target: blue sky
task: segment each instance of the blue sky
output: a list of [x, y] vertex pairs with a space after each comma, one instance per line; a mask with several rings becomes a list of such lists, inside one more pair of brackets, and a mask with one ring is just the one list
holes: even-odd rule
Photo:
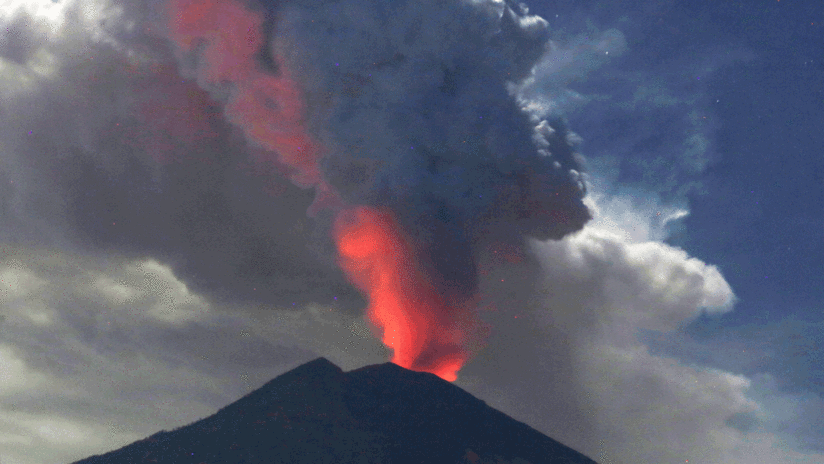
[[[824, 6], [820, 2], [532, 1], [525, 6], [494, 0], [463, 2], [494, 27], [508, 8], [519, 22], [503, 44], [472, 35], [486, 30], [449, 8], [460, 3], [420, 2], [349, 0], [323, 3], [285, 2], [274, 42], [303, 86], [309, 131], [330, 150], [325, 173], [351, 199], [386, 203], [401, 213], [426, 215], [433, 196], [441, 195], [455, 216], [473, 218], [510, 177], [447, 153], [435, 161], [457, 168], [430, 175], [394, 143], [414, 139], [419, 151], [465, 139], [491, 158], [511, 149], [518, 162], [534, 163], [522, 114], [565, 118], [584, 165], [591, 222], [560, 240], [527, 240], [516, 260], [502, 259], [466, 240], [458, 223], [440, 230], [441, 251], [470, 253], [448, 265], [460, 279], [477, 278], [477, 317], [492, 328], [455, 383], [502, 411], [601, 462], [824, 463], [824, 370], [824, 207]], [[162, 1], [73, 0], [69, 2], [22, 2], [0, 9], [0, 277], [0, 453], [3, 464], [39, 464], [74, 461], [207, 416], [288, 369], [322, 355], [346, 370], [390, 359], [364, 314], [365, 299], [336, 266], [328, 216], [306, 216], [314, 193], [293, 186], [279, 168], [259, 162], [272, 154], [249, 138], [223, 110], [237, 95], [232, 83], [216, 85], [203, 76], [197, 51], [186, 55], [168, 39]], [[521, 237], [533, 226], [500, 220], [498, 236]], [[441, 93], [441, 70], [453, 66], [453, 101]], [[480, 200], [452, 201], [451, 191], [489, 194]], [[360, 182], [346, 176], [358, 163], [372, 168]], [[525, 77], [505, 86], [497, 80], [507, 70]], [[566, 185], [578, 177], [537, 177]], [[449, 187], [421, 196], [420, 185]], [[564, 171], [581, 159], [564, 155]], [[20, 15], [22, 3], [37, 15]], [[474, 123], [480, 113], [493, 122]]]
[[[668, 135], [639, 132], [639, 139], [624, 152], [615, 184], [638, 186], [684, 202], [690, 213], [665, 241], [686, 250], [693, 256], [718, 266], [739, 299], [733, 311], [717, 316], [701, 316], [672, 335], [651, 341], [653, 347], [691, 361], [747, 375], [771, 374], [782, 393], [824, 395], [823, 347], [824, 333], [824, 208], [824, 156], [824, 135], [818, 128], [824, 120], [824, 29], [822, 4], [815, 2], [644, 2], [633, 6], [628, 1], [580, 8], [590, 2], [578, 2], [567, 11], [537, 3], [534, 10], [551, 19], [553, 11], [561, 11], [605, 27], [616, 27], [626, 33], [630, 51], [614, 64], [614, 74], [634, 73], [632, 83], [655, 81], [665, 93], [682, 104], [654, 113], [659, 119], [642, 124], [660, 127], [670, 121], [674, 132]], [[701, 169], [685, 170], [693, 154], [674, 150], [687, 125], [675, 119], [685, 114], [684, 106], [708, 121], [695, 129], [707, 142]], [[585, 105], [572, 119], [577, 130], [596, 137], [597, 149], [606, 152], [614, 149], [614, 140], [600, 140], [597, 125], [603, 127], [604, 117], [592, 118]], [[800, 442], [819, 451], [824, 444], [820, 414], [813, 413]], [[673, 149], [668, 160], [662, 162], [662, 143]], [[630, 84], [614, 92], [627, 101]], [[632, 115], [644, 118], [640, 111]]]

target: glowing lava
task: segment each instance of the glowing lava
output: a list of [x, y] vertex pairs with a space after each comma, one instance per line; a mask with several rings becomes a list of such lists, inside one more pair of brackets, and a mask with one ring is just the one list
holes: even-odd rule
[[368, 295], [369, 305], [367, 311], [369, 320], [382, 331], [382, 342], [393, 351], [392, 362], [408, 369], [433, 373], [448, 381], [455, 381], [459, 370], [469, 357], [463, 346], [465, 334], [457, 320], [466, 312], [463, 308], [450, 307], [420, 271], [416, 263], [412, 249], [388, 210], [360, 206], [343, 211], [337, 215], [334, 232], [340, 256], [340, 265], [355, 285]]
[[[258, 56], [265, 45], [264, 14], [247, 8], [244, 3], [236, 0], [170, 0], [168, 7], [170, 36], [183, 52], [200, 56], [197, 70], [199, 83], [218, 88], [230, 83], [232, 91], [225, 107], [227, 117], [263, 149], [253, 152], [260, 162], [286, 167], [292, 181], [300, 187], [315, 187], [316, 199], [308, 211], [311, 216], [322, 207], [343, 208], [343, 202], [334, 188], [326, 182], [320, 171], [321, 146], [307, 131], [305, 125], [305, 106], [300, 88], [283, 57], [269, 50], [280, 71], [274, 74], [260, 67]], [[457, 307], [447, 303], [421, 270], [416, 254], [389, 210], [358, 206], [341, 210], [336, 217], [334, 233], [340, 256], [340, 264], [354, 284], [369, 296], [368, 319], [380, 330], [383, 343], [393, 351], [392, 362], [409, 369], [433, 373], [448, 381], [456, 380], [458, 371], [469, 358], [466, 342], [473, 324], [468, 302]]]

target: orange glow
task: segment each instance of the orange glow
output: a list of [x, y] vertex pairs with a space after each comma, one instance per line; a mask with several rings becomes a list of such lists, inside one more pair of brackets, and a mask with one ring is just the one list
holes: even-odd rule
[[369, 321], [382, 331], [382, 342], [393, 351], [392, 362], [408, 369], [433, 373], [448, 381], [456, 381], [457, 373], [469, 357], [463, 346], [466, 335], [457, 322], [460, 315], [467, 315], [464, 308], [449, 307], [433, 286], [418, 269], [412, 249], [389, 211], [363, 206], [343, 210], [336, 218], [335, 237], [340, 256], [340, 265], [352, 282], [368, 295], [369, 304], [367, 314]]
[[[258, 69], [257, 56], [264, 44], [263, 13], [249, 10], [239, 0], [169, 0], [169, 34], [184, 53], [202, 53], [197, 81], [216, 85], [231, 84], [231, 96], [225, 107], [227, 118], [263, 149], [252, 151], [259, 163], [284, 166], [291, 180], [298, 185], [316, 188], [316, 198], [308, 213], [313, 216], [320, 208], [343, 208], [343, 202], [333, 187], [325, 182], [319, 170], [321, 147], [307, 132], [305, 106], [295, 72], [280, 55], [272, 56], [278, 66], [278, 75]], [[335, 220], [334, 232], [342, 268], [355, 285], [368, 296], [367, 317], [380, 332], [383, 343], [393, 351], [392, 362], [409, 369], [433, 373], [448, 381], [456, 381], [458, 372], [468, 359], [467, 338], [473, 325], [468, 302], [460, 303], [460, 307], [448, 304], [417, 265], [417, 256], [389, 211], [360, 206], [341, 210]]]

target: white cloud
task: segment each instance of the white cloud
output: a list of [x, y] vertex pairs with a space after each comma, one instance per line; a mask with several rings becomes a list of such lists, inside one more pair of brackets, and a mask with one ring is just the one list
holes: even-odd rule
[[13, 408], [0, 408], [3, 418], [0, 422], [0, 455], [4, 464], [41, 464], [55, 462], [70, 462], [80, 457], [109, 450], [113, 444], [126, 444], [144, 437], [140, 434], [126, 431], [114, 427], [111, 421], [96, 421], [80, 420], [63, 417], [59, 411], [34, 414], [17, 411]]
[[693, 459], [697, 462], [720, 462], [719, 456], [742, 440], [742, 433], [725, 423], [732, 414], [753, 412], [758, 406], [745, 396], [749, 382], [746, 378], [723, 372], [681, 365], [676, 359], [661, 358], [649, 354], [643, 346], [622, 349], [611, 346], [593, 346], [584, 367], [583, 386], [597, 414], [597, 428], [600, 439], [591, 455], [603, 463], [618, 462], [638, 462], [649, 463]]
[[131, 275], [137, 278], [136, 286], [142, 290], [142, 295], [153, 300], [149, 314], [159, 320], [174, 324], [179, 324], [188, 321], [197, 320], [199, 315], [210, 308], [208, 302], [197, 295], [192, 294], [185, 284], [176, 278], [169, 267], [152, 260], [147, 260], [134, 265], [130, 270]]
[[35, 0], [6, 0], [0, 8], [0, 18], [9, 18], [24, 12], [38, 19], [45, 21], [54, 28], [58, 28], [62, 23], [64, 13], [66, 6], [73, 1], [69, 1]]
[[563, 240], [533, 243], [534, 262], [500, 268], [487, 275], [480, 289], [493, 310], [483, 314], [493, 327], [489, 345], [464, 370], [458, 384], [520, 420], [604, 463], [702, 462], [707, 463], [760, 462], [763, 449], [773, 462], [802, 462], [791, 459], [816, 459], [816, 455], [793, 451], [759, 428], [746, 432], [733, 426], [732, 417], [763, 417], [766, 411], [760, 400], [751, 394], [752, 379], [721, 370], [690, 365], [672, 357], [656, 356], [637, 338], [640, 328], [671, 332], [704, 312], [729, 312], [737, 298], [717, 268], [689, 256], [686, 252], [655, 240], [665, 234], [654, 212], [668, 209], [648, 194], [647, 201], [602, 195], [587, 198], [596, 218], [582, 231]]
[[18, 356], [15, 349], [7, 344], [4, 344], [0, 346], [0, 391], [5, 393], [16, 392], [39, 387], [43, 384], [45, 377], [38, 372], [28, 367], [23, 359]]
[[139, 292], [130, 286], [122, 282], [119, 282], [107, 276], [100, 276], [94, 283], [94, 287], [106, 298], [110, 300], [112, 304], [119, 306], [135, 301], [139, 294]]
[[25, 270], [24, 265], [17, 260], [12, 259], [4, 263], [0, 268], [0, 288], [4, 302], [12, 299], [26, 296], [35, 292], [44, 285], [46, 281]]

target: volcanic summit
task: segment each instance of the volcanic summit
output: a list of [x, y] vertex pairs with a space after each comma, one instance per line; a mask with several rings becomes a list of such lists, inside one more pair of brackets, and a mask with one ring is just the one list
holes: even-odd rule
[[318, 358], [281, 375], [212, 415], [172, 431], [163, 431], [105, 454], [88, 457], [72, 464], [112, 464], [137, 463], [182, 464], [297, 463], [423, 463], [488, 464], [512, 463], [527, 464], [596, 464], [593, 460], [494, 409], [465, 391], [433, 374], [411, 371], [392, 363], [368, 366], [345, 373], [325, 358]]

